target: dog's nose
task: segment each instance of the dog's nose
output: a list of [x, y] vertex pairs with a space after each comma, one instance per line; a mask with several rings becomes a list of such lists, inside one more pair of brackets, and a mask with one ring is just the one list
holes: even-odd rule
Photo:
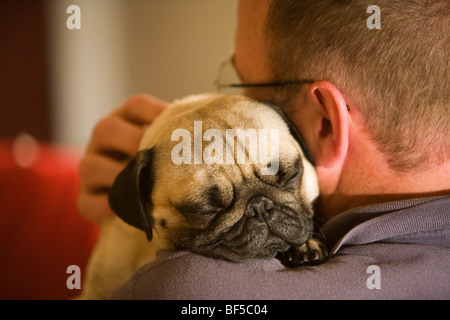
[[245, 212], [245, 216], [250, 217], [255, 217], [262, 221], [262, 219], [267, 220], [269, 217], [269, 212], [274, 206], [274, 205], [273, 201], [266, 197], [259, 195], [253, 197], [248, 201], [247, 206]]

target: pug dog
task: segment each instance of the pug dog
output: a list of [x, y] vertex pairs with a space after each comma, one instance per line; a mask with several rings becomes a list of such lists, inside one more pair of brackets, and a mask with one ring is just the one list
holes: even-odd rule
[[109, 193], [110, 206], [117, 216], [102, 223], [99, 239], [90, 260], [81, 299], [106, 299], [111, 291], [125, 281], [143, 265], [153, 260], [158, 249], [187, 250], [200, 255], [235, 262], [258, 258], [277, 258], [288, 267], [321, 263], [327, 258], [326, 246], [313, 236], [313, 205], [318, 195], [318, 185], [313, 161], [299, 133], [283, 112], [274, 104], [258, 102], [242, 96], [228, 96], [217, 94], [206, 94], [192, 96], [176, 101], [154, 121], [144, 134], [137, 154], [117, 177]]

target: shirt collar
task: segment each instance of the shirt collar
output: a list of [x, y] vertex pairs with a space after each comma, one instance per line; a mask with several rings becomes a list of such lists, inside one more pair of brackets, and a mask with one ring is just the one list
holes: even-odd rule
[[[450, 196], [442, 196], [438, 197], [428, 197], [389, 202], [361, 207], [349, 210], [336, 216], [330, 220], [324, 225], [322, 230], [331, 253], [335, 253], [342, 247], [346, 245], [369, 243], [388, 239], [392, 239], [401, 235], [405, 240], [405, 234], [411, 233], [415, 233], [426, 230], [439, 228], [444, 230], [448, 234], [450, 226], [450, 220], [448, 214], [450, 207]], [[426, 241], [431, 241], [427, 237]]]

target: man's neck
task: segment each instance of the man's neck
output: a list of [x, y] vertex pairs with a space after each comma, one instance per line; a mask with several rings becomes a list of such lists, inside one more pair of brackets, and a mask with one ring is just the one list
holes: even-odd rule
[[349, 150], [349, 159], [344, 166], [336, 189], [326, 194], [322, 193], [318, 204], [317, 213], [320, 220], [324, 222], [345, 211], [362, 206], [385, 202], [416, 198], [450, 194], [450, 161], [437, 165], [414, 169], [407, 172], [399, 172], [392, 169], [381, 155], [371, 146], [359, 143], [355, 148]]

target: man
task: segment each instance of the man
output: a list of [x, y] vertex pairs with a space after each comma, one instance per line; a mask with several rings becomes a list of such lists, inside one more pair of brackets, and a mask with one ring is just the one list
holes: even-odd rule
[[[328, 0], [241, 0], [239, 4], [234, 63], [243, 83], [254, 84], [281, 82], [298, 84], [248, 88], [245, 93], [258, 100], [269, 99], [282, 106], [300, 130], [315, 160], [320, 188], [320, 200], [316, 216], [324, 222], [323, 231], [332, 255], [324, 265], [286, 270], [277, 260], [257, 260], [239, 264], [216, 261], [184, 252], [162, 252], [154, 264], [146, 266], [111, 297], [118, 298], [300, 299], [341, 298], [450, 298], [450, 239], [450, 140], [448, 134], [450, 128], [449, 83], [449, 44], [450, 6], [448, 1], [377, 1], [381, 11], [381, 29], [369, 29], [366, 24], [368, 1], [347, 2]], [[140, 95], [130, 99], [124, 106], [98, 124], [80, 167], [81, 185], [79, 208], [87, 216], [95, 220], [112, 214], [107, 205], [106, 191], [126, 162], [126, 157], [117, 155], [133, 155], [143, 131], [142, 125], [150, 123], [165, 107], [165, 103], [149, 96]]]

